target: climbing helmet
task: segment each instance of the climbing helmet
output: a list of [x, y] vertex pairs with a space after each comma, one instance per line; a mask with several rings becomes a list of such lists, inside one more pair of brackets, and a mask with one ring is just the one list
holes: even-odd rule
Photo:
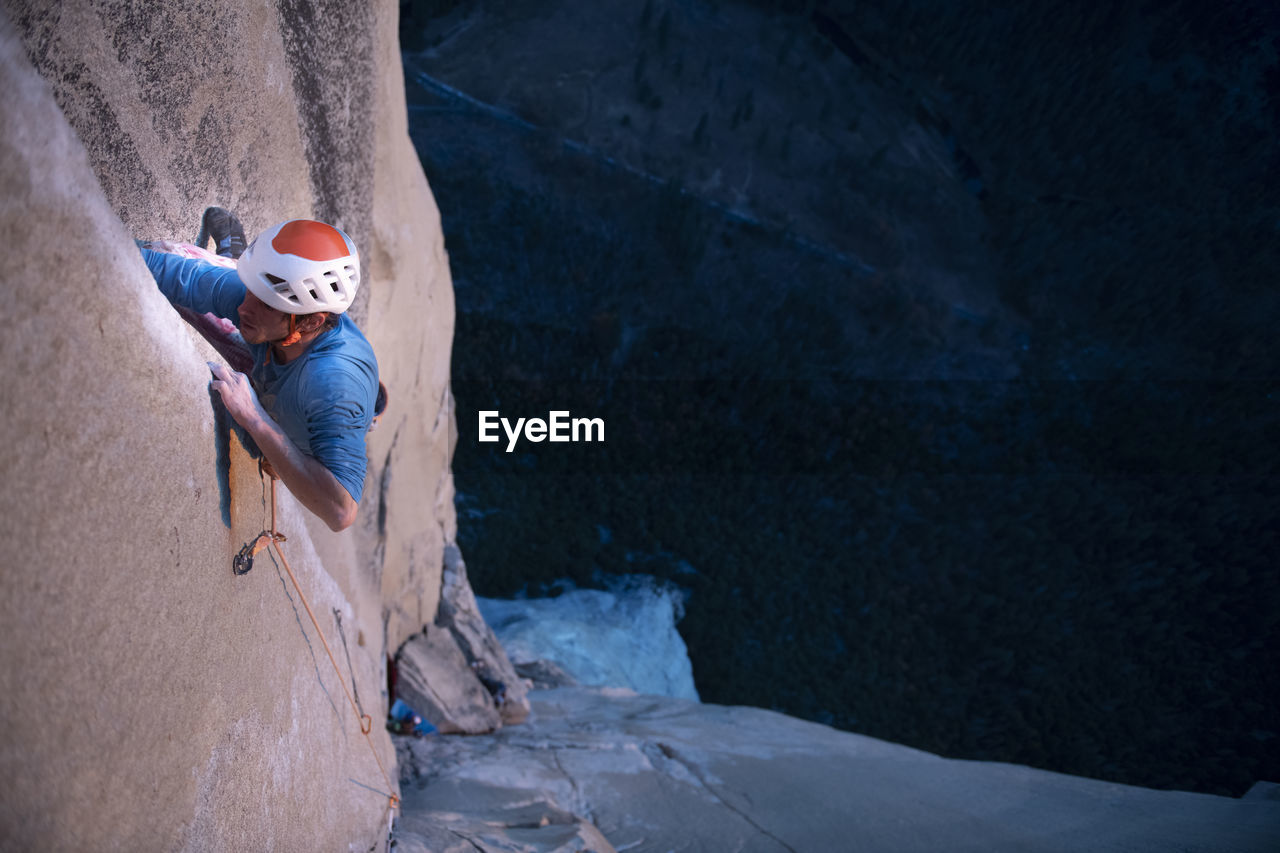
[[358, 252], [352, 240], [342, 230], [315, 220], [296, 219], [282, 222], [260, 233], [239, 258], [237, 269], [243, 284], [265, 304], [289, 314], [308, 314], [317, 312], [344, 313], [352, 303], [360, 282], [360, 269]]

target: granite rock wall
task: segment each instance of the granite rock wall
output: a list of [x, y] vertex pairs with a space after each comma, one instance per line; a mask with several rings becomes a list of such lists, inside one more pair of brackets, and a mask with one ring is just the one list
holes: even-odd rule
[[[254, 3], [4, 2], [0, 4], [0, 79], [7, 96], [0, 128], [0, 244], [4, 247], [3, 298], [0, 528], [7, 549], [0, 577], [0, 723], [0, 849], [371, 849], [385, 843], [396, 772], [385, 730], [387, 653], [434, 619], [439, 604], [443, 548], [456, 536], [449, 461], [454, 429], [448, 379], [454, 303], [437, 210], [407, 134], [395, 4], [302, 0]], [[370, 468], [356, 526], [335, 535], [279, 488], [279, 529], [289, 537], [284, 551], [360, 710], [372, 717], [372, 751], [299, 596], [282, 565], [262, 553], [249, 575], [234, 576], [231, 557], [269, 523], [267, 490], [254, 465], [214, 417], [205, 362], [216, 357], [159, 295], [132, 242], [133, 237], [192, 239], [209, 203], [235, 209], [250, 235], [283, 218], [308, 216], [332, 221], [352, 234], [361, 249], [366, 283], [351, 313], [375, 346], [391, 406], [369, 441]]]

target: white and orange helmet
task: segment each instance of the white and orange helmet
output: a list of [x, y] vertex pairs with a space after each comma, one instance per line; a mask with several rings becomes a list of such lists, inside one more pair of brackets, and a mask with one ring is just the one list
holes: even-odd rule
[[266, 305], [286, 313], [298, 315], [322, 312], [341, 314], [352, 304], [360, 282], [359, 256], [354, 243], [344, 232], [330, 225], [312, 220], [298, 219], [282, 222], [260, 233], [239, 258], [237, 269], [243, 284]]

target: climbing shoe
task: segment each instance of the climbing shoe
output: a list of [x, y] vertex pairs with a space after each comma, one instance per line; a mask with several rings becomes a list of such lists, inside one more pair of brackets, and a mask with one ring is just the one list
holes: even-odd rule
[[245, 250], [247, 243], [242, 225], [232, 213], [221, 207], [212, 206], [205, 209], [202, 217], [200, 230], [196, 240], [196, 245], [205, 248], [209, 239], [213, 239], [216, 253], [221, 256], [238, 259]]

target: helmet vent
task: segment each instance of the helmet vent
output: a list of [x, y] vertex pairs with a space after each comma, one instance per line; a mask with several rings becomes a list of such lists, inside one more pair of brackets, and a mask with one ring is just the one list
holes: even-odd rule
[[299, 304], [299, 300], [292, 292], [286, 279], [280, 277], [269, 273], [263, 273], [263, 276], [270, 285], [273, 291], [293, 304]]

